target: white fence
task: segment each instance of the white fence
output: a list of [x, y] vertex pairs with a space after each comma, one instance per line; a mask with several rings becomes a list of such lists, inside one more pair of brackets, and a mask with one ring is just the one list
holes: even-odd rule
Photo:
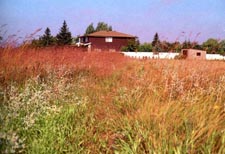
[[[173, 53], [165, 52], [161, 52], [157, 54], [153, 54], [153, 52], [122, 52], [124, 55], [132, 58], [145, 59], [174, 59], [175, 57], [176, 56], [180, 54], [178, 53]], [[224, 56], [217, 54], [207, 54], [206, 57], [207, 60], [225, 60], [225, 56]]]
[[206, 59], [209, 60], [225, 60], [225, 56], [223, 56], [219, 54], [206, 54]]
[[179, 55], [179, 53], [175, 53], [161, 52], [157, 54], [153, 54], [153, 52], [123, 52], [124, 55], [129, 57], [141, 59], [174, 59], [175, 57], [175, 56]]

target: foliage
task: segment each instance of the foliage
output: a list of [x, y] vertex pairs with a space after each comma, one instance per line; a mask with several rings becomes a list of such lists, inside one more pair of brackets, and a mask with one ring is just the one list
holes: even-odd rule
[[38, 39], [33, 39], [31, 42], [30, 47], [36, 48], [41, 47], [42, 47], [41, 41]]
[[111, 26], [106, 23], [102, 22], [98, 22], [97, 26], [95, 30], [96, 31], [112, 31], [112, 26]]
[[217, 52], [219, 48], [219, 44], [217, 40], [212, 38], [209, 39], [201, 45], [204, 47], [202, 48], [208, 52], [206, 53], [216, 53]]
[[71, 32], [70, 32], [68, 27], [67, 26], [66, 22], [64, 19], [63, 25], [60, 30], [61, 31], [57, 34], [56, 39], [57, 37], [57, 44], [60, 45], [68, 45], [72, 43], [72, 39]]
[[162, 51], [163, 52], [167, 52], [172, 50], [172, 46], [171, 43], [170, 43], [166, 41], [162, 41], [161, 43], [160, 41], [160, 47]]
[[193, 42], [192, 44], [192, 48], [195, 49], [199, 50], [203, 50], [202, 45], [198, 44], [197, 42]]
[[[156, 33], [154, 37], [154, 39], [152, 43], [152, 50], [146, 50], [149, 52], [180, 52], [182, 48], [183, 49], [189, 49], [189, 48], [201, 50], [206, 50], [208, 54], [209, 53], [214, 53], [221, 54], [221, 55], [225, 54], [225, 41], [223, 40], [219, 42], [215, 39], [209, 39], [205, 42], [202, 43], [204, 44], [198, 44], [198, 42], [191, 42], [190, 40], [186, 41], [186, 39], [183, 43], [177, 42], [179, 41], [175, 42], [159, 41], [159, 37], [157, 33]], [[139, 48], [140, 51], [144, 51], [143, 48], [145, 48], [141, 45]], [[149, 44], [151, 43], [146, 43]]]
[[94, 26], [92, 22], [88, 27], [87, 27], [85, 32], [84, 35], [86, 35], [99, 31], [112, 31], [112, 26], [111, 26], [104, 22], [98, 22], [96, 28]]
[[31, 45], [29, 46], [34, 47], [44, 47], [51, 46], [56, 44], [56, 38], [51, 35], [51, 32], [49, 28], [47, 27], [43, 36], [40, 36], [39, 39], [34, 39], [31, 41]]
[[74, 36], [72, 44], [78, 42], [79, 42], [79, 38], [80, 36], [79, 35], [75, 37]]
[[86, 35], [90, 34], [94, 32], [95, 32], [95, 29], [92, 22], [86, 29], [85, 34]]
[[187, 49], [192, 48], [192, 45], [189, 39], [188, 42], [186, 39], [183, 43], [182, 47], [183, 49]]
[[139, 44], [138, 51], [141, 52], [152, 52], [152, 45], [149, 43], [145, 43], [140, 45]]
[[171, 49], [169, 50], [177, 52], [181, 52], [182, 46], [183, 45], [179, 42], [173, 42], [175, 43], [171, 43]]
[[49, 28], [47, 27], [45, 31], [45, 33], [41, 38], [40, 36], [40, 41], [42, 46], [50, 46], [55, 44], [55, 40], [53, 36], [52, 37], [51, 32]]
[[157, 32], [154, 36], [152, 43], [153, 48], [153, 52], [161, 52], [162, 50], [161, 45], [158, 34]]
[[152, 43], [153, 48], [154, 47], [158, 45], [159, 45], [160, 42], [159, 37], [157, 32], [154, 36]]
[[127, 46], [123, 46], [121, 50], [124, 51], [128, 51], [133, 52], [138, 50], [139, 42], [135, 40], [131, 39], [130, 41], [129, 39]]
[[219, 46], [219, 53], [223, 55], [225, 55], [225, 40], [221, 40], [223, 41], [220, 41]]

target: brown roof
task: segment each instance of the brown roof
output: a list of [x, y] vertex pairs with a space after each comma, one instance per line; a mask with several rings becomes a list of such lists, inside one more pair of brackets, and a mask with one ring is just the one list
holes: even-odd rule
[[101, 37], [124, 37], [128, 38], [132, 38], [136, 37], [128, 34], [127, 34], [114, 31], [97, 31], [99, 32], [95, 32], [88, 35], [86, 36]]

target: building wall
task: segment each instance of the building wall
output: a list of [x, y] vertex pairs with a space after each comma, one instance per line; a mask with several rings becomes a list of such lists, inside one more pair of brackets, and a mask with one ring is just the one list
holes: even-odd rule
[[181, 52], [186, 59], [194, 59], [205, 60], [206, 58], [206, 51], [201, 50], [189, 49], [183, 49], [182, 52]]
[[124, 46], [128, 45], [128, 41], [133, 39], [134, 40], [136, 39], [134, 38], [125, 38], [113, 37], [113, 38], [112, 42], [107, 42], [105, 41], [105, 37], [89, 37], [88, 42], [91, 42], [92, 46], [91, 44], [91, 50], [94, 51], [121, 51], [121, 48]]

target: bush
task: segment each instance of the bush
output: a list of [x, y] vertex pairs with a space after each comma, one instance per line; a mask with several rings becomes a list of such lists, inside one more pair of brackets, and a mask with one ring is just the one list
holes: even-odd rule
[[138, 51], [141, 52], [152, 52], [152, 47], [151, 43], [145, 43], [143, 44], [138, 47]]
[[126, 46], [124, 46], [120, 49], [123, 51], [133, 52], [138, 50], [138, 44], [139, 46], [138, 41], [133, 40], [129, 40], [128, 43], [128, 45]]

